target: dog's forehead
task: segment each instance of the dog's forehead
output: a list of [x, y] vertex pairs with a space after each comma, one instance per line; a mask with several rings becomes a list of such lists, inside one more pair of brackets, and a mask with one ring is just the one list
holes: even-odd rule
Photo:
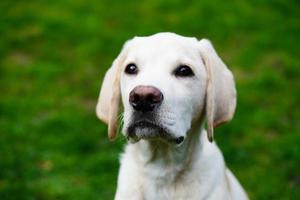
[[128, 49], [128, 57], [135, 59], [146, 59], [148, 58], [152, 60], [157, 59], [161, 60], [163, 56], [167, 61], [167, 58], [173, 59], [185, 57], [198, 57], [198, 51], [197, 46], [198, 44], [197, 39], [188, 37], [180, 36], [176, 34], [170, 33], [161, 33], [150, 36], [144, 37], [136, 37], [129, 41], [127, 45]]

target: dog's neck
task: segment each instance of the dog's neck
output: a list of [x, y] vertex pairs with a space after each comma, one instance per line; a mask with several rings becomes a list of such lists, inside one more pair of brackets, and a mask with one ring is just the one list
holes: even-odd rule
[[139, 165], [142, 165], [142, 169], [146, 169], [143, 171], [146, 173], [152, 173], [144, 175], [154, 176], [158, 179], [161, 178], [170, 180], [173, 181], [180, 178], [180, 176], [190, 169], [194, 159], [201, 154], [202, 148], [202, 143], [204, 139], [203, 133], [203, 127], [195, 127], [190, 130], [187, 134], [187, 136], [183, 143], [178, 146], [174, 144], [169, 144], [163, 141], [154, 141], [142, 140], [135, 144], [129, 144], [134, 148], [135, 148], [134, 152], [137, 152], [136, 156], [136, 160]]

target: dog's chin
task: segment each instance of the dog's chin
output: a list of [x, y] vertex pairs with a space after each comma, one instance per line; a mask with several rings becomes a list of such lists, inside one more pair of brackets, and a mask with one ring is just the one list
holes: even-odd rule
[[136, 122], [131, 124], [127, 129], [126, 134], [127, 138], [131, 143], [135, 143], [142, 139], [154, 141], [155, 140], [164, 141], [169, 143], [180, 144], [183, 140], [181, 136], [179, 139], [171, 133], [168, 128], [165, 127], [148, 121], [138, 121]]

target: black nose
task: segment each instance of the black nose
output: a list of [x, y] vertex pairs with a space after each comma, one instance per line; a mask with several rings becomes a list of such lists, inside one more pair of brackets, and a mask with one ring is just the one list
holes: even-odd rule
[[147, 112], [152, 111], [162, 103], [163, 99], [163, 94], [157, 88], [150, 86], [137, 86], [130, 92], [129, 97], [129, 101], [130, 103], [136, 111]]

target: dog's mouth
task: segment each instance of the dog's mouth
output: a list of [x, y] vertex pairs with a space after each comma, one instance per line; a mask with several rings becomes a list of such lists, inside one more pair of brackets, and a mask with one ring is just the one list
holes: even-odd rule
[[134, 143], [139, 141], [140, 139], [153, 140], [159, 139], [162, 140], [173, 143], [178, 144], [182, 143], [184, 139], [184, 137], [175, 137], [168, 128], [156, 122], [144, 119], [142, 120], [138, 120], [132, 123], [127, 129], [127, 138], [129, 141]]

